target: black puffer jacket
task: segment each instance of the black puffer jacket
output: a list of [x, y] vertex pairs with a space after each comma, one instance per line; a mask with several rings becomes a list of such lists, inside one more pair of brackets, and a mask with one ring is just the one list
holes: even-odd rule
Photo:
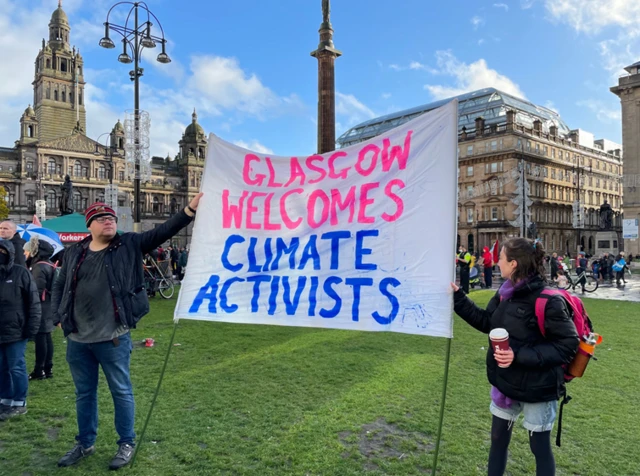
[[38, 241], [38, 250], [31, 260], [32, 265], [31, 269], [33, 277], [36, 283], [41, 302], [42, 315], [40, 327], [38, 333], [49, 333], [53, 331], [54, 327], [53, 315], [51, 311], [51, 302], [53, 282], [55, 274], [54, 266], [50, 259], [54, 251], [53, 247], [48, 243], [44, 241]]
[[26, 262], [23, 250], [24, 245], [26, 243], [24, 239], [20, 237], [19, 233], [15, 233], [11, 239], [14, 249], [14, 264], [20, 266], [26, 267]]
[[[191, 219], [183, 210], [158, 227], [143, 233], [125, 233], [114, 237], [109, 246], [105, 258], [105, 264], [116, 317], [127, 328], [135, 328], [136, 324], [149, 310], [149, 304], [144, 283], [143, 256], [176, 234], [191, 222]], [[73, 318], [74, 292], [74, 277], [92, 238], [90, 236], [66, 250], [61, 271], [53, 286], [52, 309], [54, 313], [54, 321], [61, 323], [65, 336], [78, 330]]]
[[501, 301], [498, 291], [488, 304], [486, 310], [480, 309], [459, 289], [454, 295], [454, 311], [476, 329], [487, 334], [494, 328], [505, 328], [509, 333], [510, 345], [515, 355], [513, 363], [507, 368], [498, 368], [490, 343], [486, 359], [488, 381], [506, 396], [518, 401], [535, 403], [556, 400], [565, 394], [564, 372], [561, 366], [570, 362], [576, 353], [579, 342], [579, 337], [564, 299], [554, 296], [548, 300], [545, 310], [545, 338], [540, 332], [535, 314], [535, 302], [544, 288], [544, 281], [538, 277], [529, 282], [525, 287], [515, 291], [511, 299]]
[[[10, 240], [0, 240], [0, 247], [7, 251], [9, 255], [9, 262], [0, 266], [0, 344], [5, 344], [15, 342], [32, 337], [37, 333], [40, 325], [41, 311], [40, 300], [35, 282], [26, 267], [14, 265], [14, 247]], [[22, 248], [18, 251], [22, 254]]]

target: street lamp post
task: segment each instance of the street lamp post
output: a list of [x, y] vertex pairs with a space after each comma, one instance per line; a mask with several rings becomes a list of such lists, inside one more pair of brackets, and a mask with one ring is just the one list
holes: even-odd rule
[[[109, 36], [109, 30], [114, 31], [122, 36], [123, 51], [118, 57], [118, 61], [125, 64], [134, 63], [134, 69], [129, 72], [130, 79], [134, 82], [134, 161], [135, 172], [134, 179], [134, 208], [133, 212], [135, 232], [141, 232], [140, 211], [140, 118], [139, 95], [139, 79], [143, 74], [143, 68], [139, 67], [143, 48], [155, 48], [158, 41], [163, 49], [157, 57], [157, 61], [164, 64], [170, 63], [171, 60], [165, 51], [166, 40], [164, 36], [164, 32], [159, 20], [149, 9], [145, 2], [131, 2], [123, 1], [115, 4], [111, 7], [107, 15], [107, 19], [105, 23], [105, 36], [100, 40], [99, 45], [108, 49], [116, 48]], [[109, 22], [109, 17], [113, 9], [120, 5], [129, 5], [130, 9], [124, 26], [119, 25]], [[151, 35], [151, 17], [153, 17], [161, 31], [161, 37]], [[147, 21], [139, 24], [139, 9], [146, 13]], [[129, 27], [129, 20], [133, 12], [134, 22], [133, 28]]]
[[[584, 226], [584, 217], [581, 208], [581, 182], [584, 178], [585, 170], [587, 167], [582, 166], [582, 168], [579, 163], [575, 163], [577, 164], [571, 168], [574, 179], [574, 185], [576, 185], [577, 193], [577, 222], [577, 246], [578, 252], [583, 251], [581, 248], [581, 230]], [[589, 172], [592, 173], [592, 167], [588, 165]]]

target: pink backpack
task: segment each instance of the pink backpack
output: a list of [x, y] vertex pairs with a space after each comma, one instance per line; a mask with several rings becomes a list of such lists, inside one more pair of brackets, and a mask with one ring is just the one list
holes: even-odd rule
[[[580, 339], [582, 340], [583, 336], [587, 336], [593, 332], [593, 326], [588, 316], [581, 299], [565, 290], [559, 289], [544, 289], [536, 300], [535, 305], [535, 312], [537, 319], [539, 329], [543, 336], [545, 336], [545, 330], [544, 326], [545, 316], [545, 307], [550, 297], [559, 296], [564, 299], [572, 314], [573, 321]], [[565, 382], [571, 381], [574, 377], [567, 372], [567, 365], [563, 365]]]

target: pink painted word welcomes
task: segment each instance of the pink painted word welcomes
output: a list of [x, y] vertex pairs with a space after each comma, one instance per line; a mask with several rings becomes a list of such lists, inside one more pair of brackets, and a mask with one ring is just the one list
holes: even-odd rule
[[[367, 177], [376, 172], [375, 177], [379, 178], [381, 172], [393, 175], [406, 168], [410, 156], [412, 131], [408, 131], [402, 145], [392, 145], [390, 139], [383, 138], [380, 145], [370, 143], [363, 147], [352, 158], [346, 151], [336, 151], [327, 156], [313, 155], [303, 160], [296, 157], [290, 157], [288, 173], [283, 173], [283, 168], [276, 169], [269, 157], [261, 158], [251, 153], [245, 156], [242, 177], [243, 181], [249, 188], [233, 194], [228, 188], [222, 191], [222, 228], [265, 230], [295, 229], [302, 226], [317, 228], [328, 222], [332, 226], [350, 223], [370, 224], [380, 220], [392, 222], [400, 218], [404, 211], [404, 202], [400, 193], [405, 187], [404, 180], [394, 177], [386, 181], [366, 181]], [[352, 184], [354, 176], [361, 182], [346, 189], [340, 186], [342, 181], [349, 178]], [[384, 207], [376, 206], [375, 210], [384, 210], [375, 215], [371, 211], [380, 199], [385, 200]], [[274, 191], [264, 191], [264, 187], [274, 189]], [[308, 185], [317, 185], [309, 191]]]

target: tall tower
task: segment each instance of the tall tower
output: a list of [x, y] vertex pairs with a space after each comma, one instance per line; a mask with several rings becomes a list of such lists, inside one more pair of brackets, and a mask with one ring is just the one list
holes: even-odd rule
[[202, 178], [203, 168], [207, 152], [207, 142], [206, 135], [203, 128], [197, 123], [197, 114], [195, 108], [192, 117], [192, 123], [186, 128], [181, 140], [179, 141], [180, 151], [180, 156], [179, 163], [181, 167], [181, 171], [190, 197], [198, 192]]
[[330, 0], [322, 0], [323, 21], [319, 29], [320, 37], [320, 42], [317, 49], [310, 54], [318, 59], [318, 136], [317, 141], [319, 154], [335, 150], [335, 59], [343, 54], [338, 50], [334, 48], [333, 39], [333, 30], [330, 21]]
[[[623, 195], [624, 219], [640, 219], [640, 61], [625, 68], [629, 75], [620, 77], [617, 85], [609, 89], [620, 98], [622, 113], [622, 133], [624, 157], [623, 179]], [[625, 252], [637, 255], [640, 251], [640, 241], [625, 240]]]
[[83, 59], [75, 48], [70, 48], [69, 40], [70, 36], [70, 27], [67, 16], [63, 9], [59, 0], [58, 7], [53, 13], [49, 25], [49, 42], [42, 41], [42, 47], [37, 56], [35, 63], [35, 77], [33, 82], [34, 94], [34, 108], [38, 124], [38, 140], [48, 140], [71, 134], [75, 130], [86, 131], [86, 114], [84, 100]]

